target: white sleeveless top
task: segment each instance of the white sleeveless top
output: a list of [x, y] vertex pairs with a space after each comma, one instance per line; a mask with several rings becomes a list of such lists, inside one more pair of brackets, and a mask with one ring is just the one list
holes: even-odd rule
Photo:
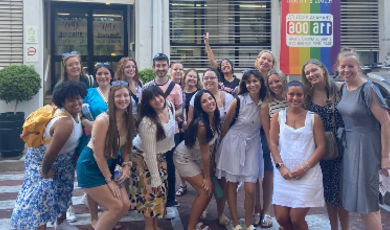
[[[79, 139], [81, 138], [83, 130], [82, 127], [79, 114], [77, 115], [78, 117], [78, 124], [75, 120], [65, 109], [56, 109], [55, 114], [61, 113], [65, 113], [69, 115], [73, 122], [73, 130], [71, 134], [60, 151], [59, 154], [64, 154], [68, 153], [73, 152], [75, 151], [79, 143]], [[53, 124], [60, 119], [66, 117], [61, 115], [50, 120], [48, 124], [46, 126], [44, 136], [43, 134], [44, 139], [48, 139], [52, 138], [50, 134], [50, 130]], [[44, 145], [47, 149], [50, 144], [51, 143], [49, 143]]]

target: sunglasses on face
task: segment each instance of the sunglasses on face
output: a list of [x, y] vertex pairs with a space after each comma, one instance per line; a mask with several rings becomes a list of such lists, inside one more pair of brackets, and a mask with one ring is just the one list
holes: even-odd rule
[[128, 82], [126, 81], [118, 80], [120, 81], [115, 81], [111, 82], [111, 85], [116, 86], [118, 86], [123, 85], [128, 86]]
[[68, 53], [63, 53], [62, 56], [62, 58], [65, 58], [69, 56], [70, 55], [75, 55], [78, 53], [76, 51], [72, 51]]
[[109, 62], [105, 62], [103, 63], [99, 62], [94, 65], [97, 67], [106, 66], [110, 66], [110, 63]]

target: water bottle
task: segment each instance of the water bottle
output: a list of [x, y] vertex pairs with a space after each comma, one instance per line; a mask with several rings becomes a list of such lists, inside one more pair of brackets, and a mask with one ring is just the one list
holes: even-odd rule
[[82, 106], [81, 112], [83, 116], [84, 117], [90, 121], [94, 121], [94, 118], [92, 114], [90, 105], [87, 103], [83, 103]]
[[[116, 165], [115, 167], [114, 174], [114, 181], [117, 183], [119, 183], [119, 179], [122, 175], [122, 167], [120, 165]], [[123, 183], [118, 185], [120, 186], [118, 187], [122, 188], [123, 187]]]

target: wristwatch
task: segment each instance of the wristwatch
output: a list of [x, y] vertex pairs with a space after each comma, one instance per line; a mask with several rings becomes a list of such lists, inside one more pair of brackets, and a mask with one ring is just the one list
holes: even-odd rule
[[283, 163], [276, 163], [275, 166], [277, 169], [281, 169], [284, 165]]

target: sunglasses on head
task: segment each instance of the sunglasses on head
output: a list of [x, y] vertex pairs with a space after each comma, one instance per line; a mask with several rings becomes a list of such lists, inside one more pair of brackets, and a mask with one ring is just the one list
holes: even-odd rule
[[128, 86], [128, 82], [126, 81], [118, 80], [120, 81], [115, 81], [111, 82], [111, 85], [116, 86], [118, 86], [123, 85]]
[[63, 53], [62, 56], [62, 58], [68, 57], [70, 55], [75, 55], [78, 53], [76, 51], [72, 51], [68, 53]]
[[94, 65], [97, 67], [106, 66], [110, 66], [110, 63], [109, 62], [105, 62], [103, 63], [99, 62]]
[[250, 71], [256, 71], [256, 69], [255, 68], [251, 68], [249, 69], [244, 70], [243, 69], [242, 74], [244, 74]]
[[167, 56], [163, 53], [157, 53], [154, 57], [154, 58], [165, 57]]

